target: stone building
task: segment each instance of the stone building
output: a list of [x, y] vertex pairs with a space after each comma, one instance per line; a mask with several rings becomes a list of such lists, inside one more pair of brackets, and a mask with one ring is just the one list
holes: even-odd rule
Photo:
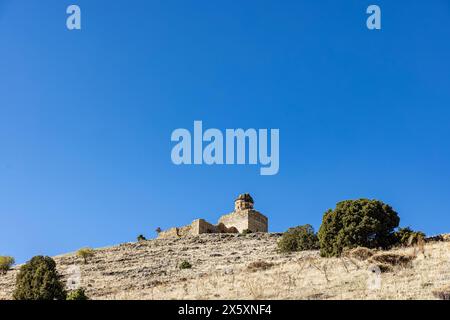
[[235, 207], [234, 211], [228, 214], [221, 216], [217, 224], [215, 225], [208, 222], [203, 219], [194, 220], [191, 224], [181, 227], [175, 227], [159, 233], [158, 238], [164, 238], [183, 237], [197, 235], [207, 233], [241, 233], [245, 230], [249, 230], [252, 232], [268, 232], [268, 218], [254, 209], [254, 201], [250, 194], [241, 194], [235, 201]]

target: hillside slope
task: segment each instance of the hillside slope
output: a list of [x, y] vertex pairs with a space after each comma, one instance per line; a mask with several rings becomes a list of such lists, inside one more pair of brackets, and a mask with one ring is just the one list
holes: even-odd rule
[[[450, 242], [432, 242], [425, 245], [425, 255], [419, 254], [408, 267], [397, 266], [390, 272], [381, 274], [381, 288], [372, 290], [369, 284], [374, 282], [374, 276], [369, 270], [370, 262], [344, 258], [320, 258], [318, 252], [314, 251], [291, 254], [281, 254], [277, 252], [276, 244], [279, 234], [250, 234], [245, 236], [230, 234], [206, 234], [200, 236], [183, 239], [162, 239], [123, 244], [113, 247], [98, 249], [94, 258], [86, 265], [74, 253], [55, 257], [59, 271], [66, 281], [72, 266], [79, 266], [81, 271], [81, 285], [87, 289], [87, 295], [94, 299], [434, 299], [432, 292], [437, 289], [450, 284]], [[11, 299], [18, 267], [0, 277], [0, 299]], [[179, 264], [186, 260], [192, 264], [192, 269], [179, 270]], [[412, 247], [390, 251], [408, 255], [412, 253]]]

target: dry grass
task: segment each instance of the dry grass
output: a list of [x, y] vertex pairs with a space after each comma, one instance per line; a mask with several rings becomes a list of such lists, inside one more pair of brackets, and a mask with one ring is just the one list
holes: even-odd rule
[[369, 260], [369, 262], [376, 264], [386, 265], [391, 266], [395, 266], [406, 267], [411, 266], [411, 262], [415, 259], [415, 255], [405, 254], [385, 252], [381, 252], [372, 256]]
[[[276, 236], [270, 235], [255, 235], [251, 237], [233, 237], [221, 238], [214, 235], [205, 235], [194, 239], [170, 240], [153, 240], [140, 243], [130, 243], [109, 248], [97, 249], [95, 259], [85, 266], [74, 253], [55, 258], [59, 272], [67, 279], [69, 267], [79, 265], [82, 277], [81, 282], [88, 296], [94, 299], [440, 299], [448, 297], [450, 280], [450, 242], [431, 242], [424, 244], [427, 256], [419, 255], [415, 259], [411, 252], [414, 248], [399, 248], [384, 252], [379, 251], [366, 260], [345, 257], [339, 258], [321, 258], [318, 251], [299, 252], [286, 255], [277, 253]], [[0, 299], [11, 298], [15, 277], [19, 271], [17, 266], [5, 275], [0, 276]], [[196, 268], [180, 270], [178, 266], [181, 260], [191, 261]], [[375, 263], [385, 272], [380, 274], [374, 273], [372, 268]], [[379, 288], [368, 285], [375, 280], [380, 282]]]
[[386, 273], [393, 272], [394, 270], [393, 266], [389, 265], [390, 264], [380, 263], [378, 263], [373, 265], [374, 266], [376, 266], [381, 273]]
[[267, 270], [274, 266], [274, 264], [263, 261], [257, 261], [250, 263], [247, 268], [250, 272], [254, 272], [262, 270]]
[[264, 294], [264, 286], [256, 281], [254, 280], [250, 280], [245, 282], [245, 285], [249, 292], [251, 299], [256, 300], [262, 299], [265, 297]]
[[376, 252], [375, 250], [363, 247], [358, 247], [353, 249], [347, 250], [345, 250], [343, 254], [344, 257], [353, 258], [362, 261], [364, 261], [368, 259], [373, 256]]
[[433, 295], [437, 298], [441, 300], [450, 300], [450, 286], [447, 286], [433, 291]]

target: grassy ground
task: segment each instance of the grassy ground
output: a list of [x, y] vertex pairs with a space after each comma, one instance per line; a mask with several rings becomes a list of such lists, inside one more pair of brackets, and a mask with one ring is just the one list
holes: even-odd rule
[[[184, 239], [151, 240], [138, 243], [129, 243], [109, 248], [97, 249], [94, 257], [86, 264], [74, 254], [55, 257], [59, 270], [66, 281], [78, 267], [81, 275], [80, 283], [87, 291], [88, 296], [94, 299], [436, 299], [434, 292], [450, 284], [450, 242], [432, 242], [425, 245], [425, 253], [419, 253], [413, 248], [402, 248], [380, 253], [394, 255], [387, 259], [392, 265], [388, 264], [387, 272], [378, 274], [379, 270], [374, 265], [374, 260], [365, 260], [354, 257], [336, 258], [321, 258], [318, 252], [314, 251], [286, 254], [278, 254], [276, 244], [279, 234], [251, 234], [246, 236], [226, 235], [203, 235], [199, 237]], [[14, 286], [14, 280], [18, 271], [16, 267], [6, 275], [0, 277], [0, 299], [10, 299]], [[192, 264], [192, 269], [180, 269], [179, 264], [186, 260]], [[406, 263], [398, 263], [398, 256], [407, 257]]]

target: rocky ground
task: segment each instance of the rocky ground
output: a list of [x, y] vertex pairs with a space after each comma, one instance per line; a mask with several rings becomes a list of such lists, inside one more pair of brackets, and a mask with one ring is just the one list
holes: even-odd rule
[[[371, 268], [371, 262], [352, 258], [321, 258], [317, 251], [302, 252], [291, 254], [278, 254], [276, 244], [279, 234], [253, 234], [245, 235], [223, 234], [206, 234], [200, 236], [182, 239], [164, 239], [150, 240], [137, 243], [127, 243], [112, 247], [97, 249], [94, 257], [85, 264], [75, 253], [54, 257], [59, 270], [66, 283], [69, 278], [77, 282], [77, 267], [80, 272], [80, 285], [86, 289], [87, 295], [93, 299], [436, 299], [433, 293], [450, 284], [450, 242], [430, 242], [425, 245], [425, 254], [419, 253], [413, 248], [403, 248], [390, 251], [391, 253], [409, 256], [415, 254], [410, 264], [393, 266], [391, 270], [378, 276]], [[15, 281], [19, 266], [4, 275], [0, 275], [0, 299], [11, 299]], [[191, 269], [180, 269], [179, 264], [186, 260], [192, 265]]]

